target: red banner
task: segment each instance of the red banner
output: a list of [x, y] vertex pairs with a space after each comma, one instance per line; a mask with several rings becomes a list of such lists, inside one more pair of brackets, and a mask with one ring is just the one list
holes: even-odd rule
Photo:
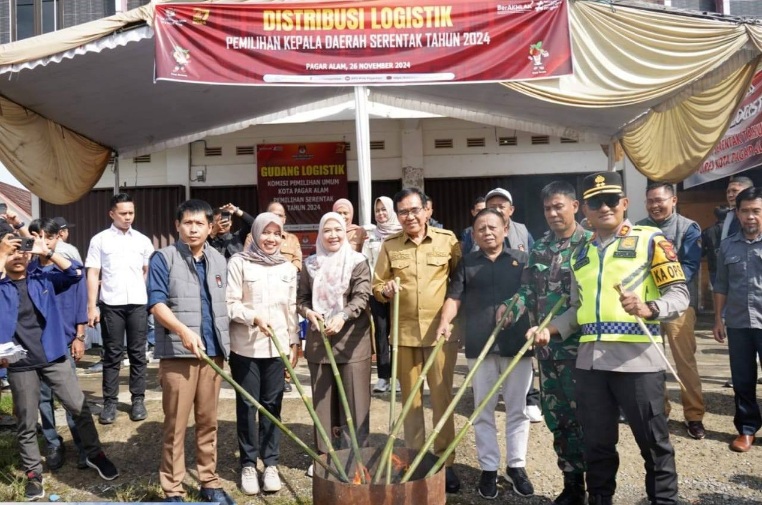
[[683, 187], [687, 188], [729, 176], [762, 165], [762, 68], [758, 67], [747, 94], [741, 103], [734, 119], [725, 135], [717, 144], [712, 152], [703, 163], [698, 171], [684, 180]]
[[304, 256], [314, 253], [316, 232], [320, 219], [324, 214], [331, 211], [335, 200], [348, 197], [346, 158], [346, 144], [342, 142], [328, 142], [324, 143], [292, 144], [262, 144], [257, 146], [257, 190], [260, 209], [265, 209], [270, 202], [278, 201], [285, 207], [287, 215], [287, 229], [299, 236]]
[[410, 84], [444, 82], [489, 82], [554, 77], [572, 73], [572, 64], [567, 0], [402, 0], [394, 4], [379, 0], [348, 2], [277, 2], [257, 4], [159, 4], [155, 5], [156, 79], [219, 84], [278, 84], [319, 85]]

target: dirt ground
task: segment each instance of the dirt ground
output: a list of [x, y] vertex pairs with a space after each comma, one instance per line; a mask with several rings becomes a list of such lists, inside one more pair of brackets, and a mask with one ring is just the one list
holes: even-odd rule
[[[676, 451], [681, 501], [693, 504], [731, 504], [746, 505], [762, 503], [762, 445], [758, 441], [749, 453], [739, 454], [729, 451], [728, 446], [734, 435], [732, 419], [734, 408], [732, 390], [722, 387], [729, 376], [727, 348], [712, 340], [707, 317], [702, 319], [697, 335], [699, 367], [702, 375], [707, 412], [704, 420], [707, 431], [707, 438], [699, 442], [688, 437], [684, 427], [677, 383], [671, 380], [668, 385], [673, 407], [670, 423], [671, 439]], [[162, 420], [160, 393], [156, 377], [158, 363], [152, 363], [149, 370], [147, 401], [149, 416], [145, 422], [133, 423], [128, 418], [129, 399], [126, 393], [126, 371], [122, 372], [123, 393], [120, 397], [120, 412], [115, 423], [109, 426], [98, 426], [105, 449], [121, 471], [120, 479], [108, 483], [98, 479], [92, 470], [76, 470], [75, 454], [67, 428], [59, 429], [68, 447], [66, 466], [53, 474], [46, 473], [46, 494], [57, 493], [62, 501], [160, 501], [163, 497], [157, 484]], [[224, 387], [219, 413], [219, 450], [218, 469], [226, 489], [239, 503], [290, 504], [312, 504], [311, 480], [304, 475], [310, 461], [293, 442], [283, 437], [279, 467], [284, 486], [280, 492], [267, 496], [247, 497], [239, 491], [234, 396], [232, 388]], [[501, 478], [498, 503], [547, 504], [561, 491], [562, 477], [557, 467], [550, 434], [543, 423], [532, 424], [528, 452], [527, 471], [535, 487], [535, 497], [523, 498], [514, 494]], [[642, 460], [627, 426], [621, 425], [619, 451], [621, 460], [615, 504], [646, 504]], [[475, 491], [480, 471], [477, 463], [473, 435], [471, 431], [464, 439], [457, 452], [455, 468], [462, 480], [461, 493], [448, 496], [447, 502], [453, 504], [472, 504], [487, 503]], [[312, 439], [312, 426], [305, 408], [294, 391], [284, 400], [283, 419], [296, 434], [309, 443]], [[389, 394], [374, 396], [371, 409], [371, 444], [381, 446], [386, 439], [389, 399]], [[84, 362], [79, 369], [81, 383], [97, 411], [100, 405], [100, 375], [83, 375]], [[189, 488], [196, 488], [192, 427], [189, 427], [186, 446], [189, 472], [186, 481]], [[468, 391], [456, 410], [456, 429], [463, 426], [473, 407], [473, 397]], [[461, 353], [456, 372], [456, 385], [460, 384], [467, 371], [465, 359]], [[308, 385], [309, 379], [306, 364], [301, 360], [298, 370], [299, 379]], [[502, 425], [504, 417], [501, 403], [496, 414], [498, 426]], [[97, 357], [89, 355], [86, 360], [91, 364]]]

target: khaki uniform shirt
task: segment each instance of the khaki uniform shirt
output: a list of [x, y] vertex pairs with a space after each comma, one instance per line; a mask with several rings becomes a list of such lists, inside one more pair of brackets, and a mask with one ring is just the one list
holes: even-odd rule
[[411, 347], [429, 347], [434, 345], [438, 326], [450, 276], [455, 270], [462, 254], [457, 238], [451, 231], [427, 226], [426, 234], [421, 243], [417, 244], [403, 232], [390, 236], [382, 243], [374, 272], [373, 293], [377, 300], [390, 304], [390, 300], [384, 297], [382, 290], [385, 283], [399, 276], [401, 285], [399, 315], [399, 345]]
[[297, 271], [301, 272], [302, 268], [302, 261], [303, 257], [300, 243], [298, 237], [295, 235], [284, 231], [284, 240], [281, 246], [281, 254], [292, 264], [297, 268]]

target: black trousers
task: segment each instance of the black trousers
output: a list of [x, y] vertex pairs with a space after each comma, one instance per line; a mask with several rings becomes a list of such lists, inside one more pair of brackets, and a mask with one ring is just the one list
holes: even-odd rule
[[101, 327], [103, 344], [103, 393], [104, 401], [116, 402], [119, 390], [119, 374], [125, 349], [125, 332], [126, 334], [126, 349], [130, 364], [129, 389], [133, 400], [144, 397], [146, 386], [146, 370], [147, 366], [146, 349], [147, 310], [145, 305], [130, 305], [112, 306], [101, 303], [100, 308]]
[[619, 464], [619, 458], [616, 448], [619, 431], [618, 419], [620, 406], [626, 416], [634, 437], [645, 463], [646, 475], [645, 482], [648, 499], [653, 504], [676, 504], [678, 492], [674, 450], [670, 442], [664, 403], [665, 389], [665, 372], [641, 373], [631, 373], [576, 369], [577, 416], [582, 425], [584, 436], [584, 453], [587, 470], [586, 476], [588, 491], [591, 495], [613, 496], [616, 488], [616, 476]]
[[391, 376], [391, 369], [390, 334], [391, 329], [390, 322], [390, 305], [381, 303], [371, 296], [369, 301], [375, 329], [376, 359], [378, 378], [389, 380]]
[[[281, 432], [266, 416], [260, 415], [255, 407], [247, 402], [240, 394], [236, 393], [236, 421], [241, 467], [256, 467], [258, 458], [262, 460], [265, 466], [274, 466], [278, 465]], [[280, 358], [250, 358], [231, 353], [229, 362], [233, 379], [240, 385], [271, 414], [280, 420], [283, 395], [284, 394], [283, 363]]]

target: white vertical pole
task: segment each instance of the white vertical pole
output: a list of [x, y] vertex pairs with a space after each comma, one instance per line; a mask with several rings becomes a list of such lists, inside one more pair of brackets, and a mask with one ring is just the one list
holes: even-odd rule
[[368, 89], [364, 86], [354, 86], [355, 98], [355, 107], [356, 141], [358, 161], [358, 221], [360, 226], [369, 226], [371, 223], [371, 209], [372, 205], [371, 198], [371, 182], [372, 178], [371, 173], [369, 119], [367, 107], [368, 95]]

